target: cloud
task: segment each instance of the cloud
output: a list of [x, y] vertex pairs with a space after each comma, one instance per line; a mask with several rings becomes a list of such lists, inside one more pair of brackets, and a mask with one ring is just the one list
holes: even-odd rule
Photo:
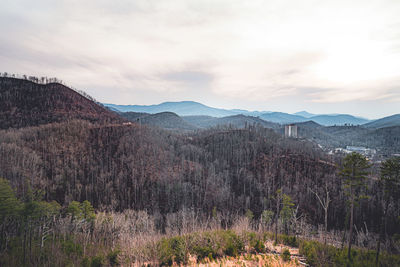
[[160, 75], [160, 79], [175, 82], [187, 88], [190, 87], [209, 88], [214, 78], [212, 74], [204, 72], [196, 71], [188, 71], [184, 70], [186, 71], [170, 72]]
[[[111, 102], [107, 99], [111, 94], [114, 102], [124, 104], [152, 104], [156, 99], [167, 100], [194, 97], [210, 102], [237, 103], [245, 105], [238, 108], [261, 107], [266, 104], [282, 103], [282, 110], [292, 96], [307, 104], [379, 100], [386, 101], [398, 101], [398, 81], [400, 77], [400, 16], [400, 1], [394, 1], [299, 1], [179, 0], [160, 1], [152, 0], [127, 0], [49, 1], [7, 0], [0, 12], [0, 70], [24, 74], [55, 76], [88, 91], [101, 101]], [[106, 88], [113, 90], [113, 94], [106, 93]], [[307, 93], [304, 88], [314, 88]]]

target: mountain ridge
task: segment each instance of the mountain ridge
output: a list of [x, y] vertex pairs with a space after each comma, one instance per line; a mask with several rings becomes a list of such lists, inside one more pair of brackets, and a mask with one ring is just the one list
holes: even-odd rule
[[324, 126], [343, 125], [359, 125], [370, 122], [369, 120], [348, 114], [313, 114], [306, 111], [301, 111], [293, 114], [282, 112], [260, 111], [251, 111], [240, 109], [226, 109], [210, 107], [201, 103], [193, 101], [182, 101], [180, 102], [165, 102], [153, 105], [129, 105], [103, 104], [107, 107], [113, 110], [118, 110], [122, 112], [126, 112], [128, 111], [149, 113], [153, 114], [163, 112], [173, 112], [180, 116], [208, 116], [220, 118], [230, 116], [239, 115], [241, 114], [247, 116], [258, 117], [266, 121], [274, 123], [284, 124], [306, 122], [304, 121], [312, 120]]
[[153, 114], [146, 113], [125, 112], [119, 114], [128, 120], [141, 124], [153, 126], [158, 127], [165, 129], [176, 130], [196, 130], [197, 128], [196, 126], [192, 125], [184, 120], [183, 118], [172, 112], [164, 112]]
[[236, 128], [246, 128], [246, 126], [257, 125], [267, 128], [275, 129], [279, 128], [279, 124], [274, 123], [272, 122], [266, 121], [258, 117], [244, 115], [242, 114], [238, 114], [236, 115], [228, 116], [220, 118], [213, 117], [207, 116], [183, 116], [182, 118], [189, 123], [196, 126], [200, 128], [207, 128], [219, 126], [232, 126]]
[[380, 128], [396, 126], [400, 125], [400, 114], [396, 114], [389, 116], [378, 119], [364, 124], [364, 127], [371, 128]]

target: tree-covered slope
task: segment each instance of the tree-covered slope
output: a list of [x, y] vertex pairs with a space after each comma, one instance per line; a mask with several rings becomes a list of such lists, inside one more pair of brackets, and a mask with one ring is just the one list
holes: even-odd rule
[[387, 127], [400, 126], [400, 114], [396, 114], [391, 116], [385, 117], [365, 124], [362, 126], [369, 128], [382, 128]]
[[165, 129], [178, 130], [193, 130], [197, 129], [197, 127], [187, 122], [175, 113], [171, 112], [164, 112], [153, 114], [144, 113], [128, 112], [123, 112], [125, 113], [120, 113], [120, 115], [130, 121], [145, 125], [148, 125], [158, 127]]
[[0, 129], [17, 128], [32, 126], [75, 119], [81, 119], [93, 122], [121, 122], [124, 120], [116, 114], [73, 90], [59, 83], [41, 84], [26, 80], [21, 79], [0, 77]]

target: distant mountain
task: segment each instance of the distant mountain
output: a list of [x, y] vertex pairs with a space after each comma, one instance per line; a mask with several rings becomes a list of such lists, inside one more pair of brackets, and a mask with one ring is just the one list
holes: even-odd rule
[[361, 118], [346, 114], [319, 115], [312, 114], [305, 111], [301, 111], [294, 114], [291, 114], [279, 112], [274, 112], [261, 115], [260, 117], [265, 120], [282, 124], [294, 123], [298, 123], [312, 120], [313, 121], [321, 125], [327, 126], [340, 125], [358, 125], [363, 124], [368, 122], [368, 119]]
[[200, 103], [192, 101], [182, 101], [180, 102], [165, 102], [160, 104], [154, 105], [122, 105], [110, 104], [104, 103], [103, 105], [110, 109], [110, 110], [122, 112], [141, 112], [153, 114], [163, 112], [171, 112], [175, 113], [180, 116], [204, 116], [219, 117], [223, 117], [242, 114], [243, 115], [252, 116], [256, 117], [269, 112], [270, 111], [251, 111], [239, 109], [234, 109], [230, 110], [210, 107]]
[[120, 113], [121, 116], [133, 122], [136, 122], [140, 124], [154, 126], [166, 129], [183, 130], [194, 130], [198, 128], [190, 124], [184, 120], [176, 114], [171, 112], [164, 112], [153, 114], [143, 113], [129, 112]]
[[[282, 124], [297, 123], [312, 120], [319, 124], [327, 126], [340, 125], [359, 125], [369, 122], [367, 119], [361, 118], [346, 114], [340, 114], [318, 115], [312, 114], [306, 111], [301, 111], [294, 114], [290, 114], [282, 112], [256, 111], [250, 111], [239, 109], [234, 109], [230, 110], [210, 107], [197, 102], [189, 101], [184, 101], [180, 102], [166, 102], [156, 105], [125, 105], [103, 104], [113, 111], [117, 110], [121, 112], [134, 112], [155, 114], [162, 112], [172, 112], [180, 116], [208, 116], [217, 118], [226, 117], [237, 115], [241, 115], [257, 117], [265, 121]], [[221, 122], [213, 122], [209, 121], [206, 125], [214, 123], [217, 125]], [[247, 118], [247, 120], [255, 120], [251, 119]]]
[[15, 128], [34, 126], [56, 122], [62, 122], [76, 119], [85, 120], [92, 122], [120, 122], [124, 121], [121, 117], [116, 114], [75, 91], [59, 83], [39, 84], [28, 80], [5, 77], [0, 77], [0, 129]]
[[146, 125], [154, 126], [166, 129], [185, 130], [189, 130], [204, 129], [219, 126], [231, 126], [234, 128], [244, 128], [248, 126], [258, 125], [267, 128], [276, 129], [280, 127], [280, 125], [275, 123], [265, 121], [259, 118], [250, 116], [241, 115], [236, 115], [219, 118], [208, 116], [185, 116], [181, 117], [174, 113], [170, 112], [164, 112], [155, 114], [131, 112], [121, 112], [120, 115], [125, 118], [131, 121]]
[[124, 112], [132, 111], [133, 112], [142, 112], [149, 113], [153, 114], [163, 112], [171, 112], [175, 113], [180, 116], [204, 115], [216, 117], [222, 117], [226, 116], [235, 115], [239, 113], [232, 111], [223, 109], [215, 108], [210, 107], [197, 102], [189, 101], [183, 101], [181, 102], [166, 102], [156, 105], [125, 105], [103, 104], [106, 106]]
[[[349, 125], [345, 126], [323, 126], [311, 121], [306, 121], [308, 122], [297, 123], [299, 137], [305, 138], [314, 141], [323, 146], [331, 149], [339, 147], [344, 148], [351, 145], [377, 149], [382, 154], [390, 155], [394, 153], [400, 153], [400, 140], [398, 137], [400, 134], [400, 126], [396, 126], [380, 128], [367, 128], [362, 125], [352, 126]], [[279, 132], [283, 135], [283, 129], [281, 128]]]
[[323, 126], [311, 120], [307, 121], [295, 124], [299, 127], [315, 128], [313, 129], [318, 128], [324, 127]]
[[187, 122], [190, 124], [200, 128], [209, 128], [218, 125], [217, 121], [218, 119], [218, 118], [210, 116], [200, 115], [196, 115], [194, 116], [183, 116], [182, 118]]
[[121, 111], [113, 107], [108, 106], [105, 106], [108, 110], [118, 113], [122, 112]]
[[235, 113], [236, 114], [246, 115], [247, 116], [258, 117], [266, 113], [271, 113], [271, 111], [252, 111], [237, 109], [231, 109], [233, 110], [229, 110]]
[[336, 115], [319, 115], [310, 117], [310, 119], [319, 124], [327, 126], [336, 125], [346, 125], [344, 124], [351, 125], [360, 125], [369, 122], [369, 120], [362, 118], [356, 117], [351, 115], [343, 114], [338, 114]]
[[362, 126], [369, 128], [379, 128], [395, 126], [400, 126], [400, 114], [396, 114], [391, 116], [385, 117], [365, 124]]
[[297, 112], [292, 115], [298, 115], [306, 118], [310, 118], [314, 116], [316, 116], [316, 114], [313, 114], [306, 111], [299, 111], [301, 112]]
[[[325, 130], [329, 127], [323, 126], [313, 121], [305, 121], [307, 122], [295, 123], [298, 127], [298, 136], [301, 137], [306, 138], [310, 140], [316, 141], [317, 143], [322, 144], [325, 146], [338, 146], [339, 144], [333, 135], [328, 132]], [[283, 128], [280, 133], [283, 134]]]
[[196, 126], [200, 128], [208, 128], [218, 126], [232, 126], [236, 128], [245, 128], [246, 125], [250, 126], [253, 125], [258, 125], [267, 128], [278, 128], [279, 126], [278, 124], [266, 121], [256, 117], [239, 114], [239, 115], [228, 116], [226, 117], [218, 118], [207, 116], [187, 116], [183, 117], [184, 120], [191, 124]]
[[270, 113], [266, 113], [261, 115], [260, 118], [262, 118], [264, 120], [272, 122], [281, 124], [285, 124], [301, 122], [308, 121], [308, 119], [304, 117], [298, 115], [294, 115], [286, 113], [278, 112], [272, 112]]

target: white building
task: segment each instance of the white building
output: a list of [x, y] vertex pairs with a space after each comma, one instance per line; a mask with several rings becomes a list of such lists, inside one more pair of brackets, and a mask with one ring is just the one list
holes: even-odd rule
[[349, 153], [356, 152], [361, 154], [365, 156], [372, 156], [376, 154], [376, 149], [372, 149], [364, 147], [352, 146], [346, 146], [346, 152]]
[[291, 124], [287, 125], [285, 125], [285, 137], [289, 137], [296, 138], [298, 137], [298, 129], [297, 125]]

